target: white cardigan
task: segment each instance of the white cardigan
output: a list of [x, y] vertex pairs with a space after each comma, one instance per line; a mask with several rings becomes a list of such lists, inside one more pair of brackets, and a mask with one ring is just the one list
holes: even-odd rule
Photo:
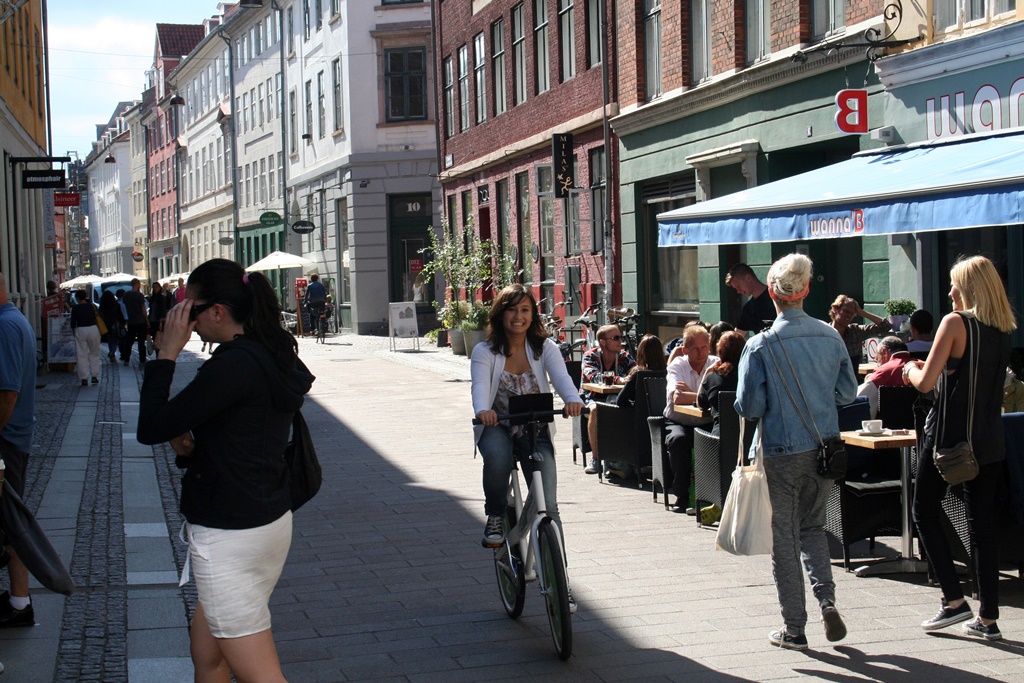
[[[492, 352], [489, 344], [485, 341], [476, 345], [473, 351], [471, 361], [472, 399], [474, 415], [492, 408], [499, 388], [500, 378], [504, 369], [506, 358], [503, 354]], [[568, 373], [565, 362], [556, 344], [550, 339], [545, 339], [541, 356], [537, 359], [527, 342], [527, 356], [542, 393], [549, 393], [551, 384], [565, 403], [583, 403], [578, 391]], [[475, 443], [479, 441], [483, 431], [483, 425], [474, 426]], [[549, 423], [549, 432], [553, 438], [555, 431], [555, 423]]]

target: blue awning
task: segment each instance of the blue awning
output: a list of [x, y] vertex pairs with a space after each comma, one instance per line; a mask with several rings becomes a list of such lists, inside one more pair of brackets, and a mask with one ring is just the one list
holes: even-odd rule
[[1009, 225], [1024, 223], [1024, 132], [1017, 128], [1009, 134], [965, 137], [949, 141], [908, 146], [895, 151], [866, 152], [833, 165], [658, 215], [660, 246], [704, 245], [793, 241]]

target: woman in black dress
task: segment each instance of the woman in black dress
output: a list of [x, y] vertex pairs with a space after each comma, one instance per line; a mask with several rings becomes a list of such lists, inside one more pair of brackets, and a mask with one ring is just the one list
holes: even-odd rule
[[[924, 393], [937, 389], [939, 396], [927, 416], [922, 447], [919, 455], [912, 513], [923, 544], [942, 588], [942, 606], [936, 616], [920, 624], [927, 632], [970, 620], [962, 629], [968, 634], [992, 640], [1002, 638], [998, 626], [998, 557], [995, 504], [997, 488], [1002, 477], [1005, 448], [1001, 409], [1003, 385], [1010, 354], [1010, 334], [1017, 325], [1002, 282], [993, 264], [983, 256], [959, 260], [950, 271], [953, 312], [943, 317], [927, 361], [910, 361], [904, 368], [904, 381]], [[934, 449], [952, 446], [969, 440], [980, 468], [976, 478], [962, 484], [980, 599], [979, 616], [974, 618], [955, 570], [950, 549], [942, 527], [942, 501], [949, 487], [934, 464]], [[974, 421], [967, 425], [970, 413]]]

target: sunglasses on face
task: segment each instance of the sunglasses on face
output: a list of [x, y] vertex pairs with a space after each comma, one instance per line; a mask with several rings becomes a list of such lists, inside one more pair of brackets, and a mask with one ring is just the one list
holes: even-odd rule
[[216, 302], [212, 301], [201, 304], [194, 304], [190, 310], [190, 321], [195, 321], [200, 314], [218, 303]]

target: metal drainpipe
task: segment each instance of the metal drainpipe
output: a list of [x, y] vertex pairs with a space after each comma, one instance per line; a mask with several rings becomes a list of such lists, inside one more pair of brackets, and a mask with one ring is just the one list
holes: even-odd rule
[[[232, 188], [233, 201], [232, 206], [232, 211], [235, 233], [238, 234], [239, 230], [238, 222], [239, 214], [238, 206], [239, 202], [239, 194], [237, 160], [235, 118], [236, 114], [234, 110], [235, 90], [234, 67], [234, 56], [231, 49], [231, 37], [225, 32], [222, 24], [218, 29], [217, 34], [225, 43], [228, 49], [228, 72], [231, 85], [228, 99], [229, 109], [229, 122]], [[235, 239], [235, 250], [236, 260], [240, 261], [240, 241]]]
[[[286, 183], [287, 155], [287, 139], [285, 123], [286, 108], [284, 102], [287, 92], [286, 70], [285, 63], [286, 58], [285, 51], [286, 43], [284, 33], [286, 26], [283, 8], [278, 4], [277, 0], [271, 0], [271, 8], [278, 12], [279, 57], [281, 80], [281, 95], [278, 99], [280, 127], [281, 133], [281, 147], [282, 163], [279, 172], [281, 187], [283, 241], [287, 240], [288, 220]], [[284, 285], [282, 276], [279, 285], [279, 298], [283, 305], [287, 297], [287, 289]], [[287, 249], [283, 242], [279, 246], [283, 252]], [[296, 301], [296, 310], [298, 305]]]
[[612, 231], [613, 223], [611, 215], [612, 173], [612, 151], [610, 147], [610, 124], [608, 116], [609, 95], [608, 74], [607, 3], [602, 0], [600, 5], [602, 76], [603, 109], [602, 113], [605, 160], [605, 179], [604, 210], [605, 218], [603, 228], [604, 250], [604, 267], [605, 289], [604, 305], [606, 309], [612, 307], [613, 301], [613, 286], [614, 268], [612, 246]]

